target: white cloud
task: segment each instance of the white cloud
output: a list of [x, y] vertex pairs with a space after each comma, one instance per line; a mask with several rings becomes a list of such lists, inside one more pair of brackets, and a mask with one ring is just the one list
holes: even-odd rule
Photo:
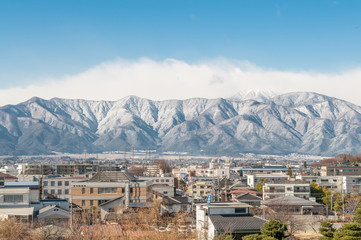
[[97, 100], [117, 100], [128, 95], [135, 95], [155, 100], [174, 99], [183, 99], [195, 97], [213, 98], [230, 96], [239, 91], [251, 89], [268, 90], [279, 92], [312, 91], [344, 99], [361, 105], [361, 99], [359, 91], [361, 87], [361, 68], [330, 74], [313, 72], [282, 71], [271, 69], [265, 69], [247, 62], [242, 62], [224, 59], [220, 59], [193, 64], [173, 59], [167, 59], [162, 62], [144, 58], [136, 61], [118, 60], [110, 62], [106, 62], [79, 74], [70, 76], [66, 76], [59, 79], [49, 79], [38, 85], [25, 86], [21, 88], [4, 89], [0, 90], [0, 105], [19, 103], [35, 96], [47, 99], [55, 97], [68, 98], [77, 98]]

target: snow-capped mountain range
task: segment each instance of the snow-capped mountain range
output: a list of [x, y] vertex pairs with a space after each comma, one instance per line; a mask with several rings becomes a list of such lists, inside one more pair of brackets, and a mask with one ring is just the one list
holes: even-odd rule
[[295, 153], [332, 156], [341, 153], [361, 153], [361, 107], [346, 101], [311, 92], [300, 92], [277, 95], [271, 92], [247, 92], [228, 98], [211, 99], [197, 98], [182, 100], [155, 101], [133, 96], [129, 96], [117, 101], [96, 101], [63, 99], [55, 98], [48, 100], [35, 97], [21, 104], [0, 107], [0, 155], [19, 154], [47, 154], [53, 151], [72, 153], [81, 153], [85, 148], [89, 152], [118, 151], [123, 150], [130, 151], [133, 144], [136, 149], [156, 149], [160, 151], [177, 151], [193, 153], [236, 155], [240, 153], [286, 154]]

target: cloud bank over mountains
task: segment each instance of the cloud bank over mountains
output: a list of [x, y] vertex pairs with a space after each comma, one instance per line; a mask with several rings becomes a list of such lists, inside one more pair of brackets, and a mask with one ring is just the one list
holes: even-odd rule
[[117, 100], [129, 95], [136, 95], [141, 97], [155, 100], [178, 99], [186, 99], [195, 97], [214, 98], [232, 96], [238, 92], [253, 89], [266, 90], [280, 93], [300, 91], [308, 91], [317, 92], [343, 99], [360, 105], [359, 89], [361, 88], [361, 67], [336, 73], [322, 73], [311, 71], [286, 71], [262, 68], [251, 63], [220, 58], [196, 63], [188, 63], [184, 61], [173, 59], [166, 59], [162, 61], [157, 61], [147, 58], [131, 61], [119, 59], [114, 61], [106, 62], [78, 74], [55, 79], [43, 79], [36, 81], [31, 85], [6, 89], [0, 89], [0, 106], [8, 104], [16, 104], [35, 96], [47, 99], [55, 97], [75, 99], [110, 100]]

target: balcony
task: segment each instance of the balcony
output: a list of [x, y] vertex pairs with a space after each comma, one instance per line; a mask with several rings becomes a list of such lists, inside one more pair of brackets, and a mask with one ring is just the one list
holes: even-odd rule
[[309, 193], [310, 191], [310, 189], [294, 189], [294, 193]]
[[264, 192], [267, 193], [285, 193], [285, 190], [283, 189], [264, 189]]

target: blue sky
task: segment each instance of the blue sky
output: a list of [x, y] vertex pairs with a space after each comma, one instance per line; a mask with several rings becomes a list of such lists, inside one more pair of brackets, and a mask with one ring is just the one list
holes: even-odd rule
[[296, 72], [308, 71], [330, 74], [357, 68], [361, 66], [361, 1], [302, 0], [282, 1], [263, 0], [207, 1], [150, 1], [120, 1], [64, 0], [60, 1], [0, 0], [0, 90], [47, 82], [49, 78], [54, 79], [79, 74], [103, 63], [120, 59], [130, 61], [136, 61], [143, 57], [161, 62], [168, 58], [176, 59], [189, 64], [197, 64], [217, 59], [238, 60], [242, 62], [249, 62], [263, 69]]

